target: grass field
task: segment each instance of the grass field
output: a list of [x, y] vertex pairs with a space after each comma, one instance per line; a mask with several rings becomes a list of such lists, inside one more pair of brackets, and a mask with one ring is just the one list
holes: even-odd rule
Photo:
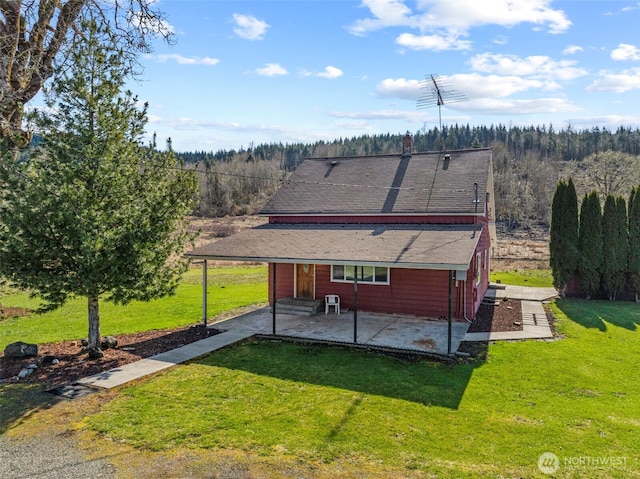
[[[202, 315], [202, 269], [194, 268], [186, 273], [175, 295], [147, 302], [133, 302], [125, 306], [117, 306], [104, 301], [100, 302], [101, 331], [103, 335], [113, 335], [188, 325], [201, 321]], [[82, 338], [87, 336], [87, 304], [85, 298], [76, 298], [60, 309], [47, 313], [7, 319], [0, 321], [0, 350], [13, 341], [41, 343]], [[212, 267], [208, 269], [208, 316], [212, 317], [222, 312], [249, 305], [267, 302], [267, 268], [263, 265], [258, 266]], [[9, 290], [5, 290], [0, 296], [0, 305], [35, 309], [40, 305], [38, 300], [29, 298], [27, 294]]]
[[[640, 307], [633, 303], [562, 299], [553, 304], [561, 337], [554, 341], [495, 342], [489, 345], [485, 360], [463, 360], [450, 364], [427, 361], [406, 361], [359, 350], [255, 341], [230, 347], [119, 390], [70, 402], [55, 400], [32, 385], [0, 385], [1, 431], [12, 434], [18, 431], [48, 433], [60, 426], [84, 439], [89, 456], [110, 458], [124, 477], [255, 477], [516, 478], [640, 478], [640, 335]], [[123, 308], [102, 305], [103, 334], [111, 334], [176, 326], [201, 320], [201, 270], [188, 273], [176, 296], [148, 303], [135, 303]], [[0, 321], [0, 345], [19, 339], [41, 342], [82, 337], [87, 333], [84, 301], [79, 300], [47, 315]], [[266, 300], [266, 268], [262, 266], [211, 269], [209, 276], [210, 314]], [[544, 475], [537, 466], [540, 456], [547, 452], [557, 455], [560, 466], [553, 475]], [[1, 296], [2, 305], [36, 307], [25, 295], [13, 292]], [[512, 280], [530, 285], [529, 279], [539, 274], [520, 272]]]
[[504, 271], [492, 271], [489, 279], [493, 282], [499, 282], [505, 284], [520, 286], [543, 287], [553, 287], [553, 281], [552, 274], [550, 269], [520, 269], [522, 270]]
[[555, 341], [497, 342], [489, 346], [487, 361], [447, 365], [428, 361], [412, 363], [360, 351], [264, 342], [245, 343], [219, 352], [124, 390], [99, 413], [86, 418], [85, 425], [115, 441], [162, 452], [215, 450], [234, 451], [278, 461], [329, 465], [336, 471], [355, 465], [363, 470], [387, 467], [387, 477], [403, 477], [413, 471], [440, 478], [513, 477], [545, 477], [537, 467], [539, 457], [547, 451], [556, 454], [561, 465], [552, 478], [640, 477], [640, 372], [637, 367], [640, 362], [640, 309], [637, 304], [562, 299], [554, 305], [564, 339]]

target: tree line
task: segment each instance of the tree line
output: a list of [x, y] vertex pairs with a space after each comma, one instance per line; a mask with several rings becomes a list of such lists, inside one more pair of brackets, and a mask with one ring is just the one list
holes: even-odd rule
[[602, 206], [600, 193], [593, 191], [585, 194], [579, 207], [576, 190], [573, 180], [569, 177], [569, 181], [558, 181], [552, 204], [552, 214], [550, 234], [550, 261], [554, 284], [562, 293], [581, 293], [587, 300], [596, 295], [604, 295], [611, 300], [627, 295], [635, 297], [636, 302], [640, 301], [640, 186], [631, 189], [627, 200], [622, 196], [607, 195]]
[[[456, 149], [493, 147], [496, 213], [498, 219], [509, 228], [528, 228], [537, 224], [547, 226], [550, 221], [550, 208], [557, 180], [572, 176], [580, 194], [596, 189], [604, 194], [625, 195], [630, 186], [639, 182], [640, 130], [621, 126], [614, 131], [603, 127], [577, 131], [570, 126], [556, 131], [552, 125], [527, 127], [498, 125], [475, 126], [457, 125], [421, 129], [413, 134], [414, 151], [436, 151], [441, 148]], [[179, 156], [199, 173], [201, 196], [195, 214], [205, 216], [221, 216], [256, 212], [268, 197], [274, 193], [283, 179], [307, 157], [324, 157], [391, 154], [399, 152], [403, 134], [366, 135], [309, 143], [249, 145], [235, 150], [181, 152]]]

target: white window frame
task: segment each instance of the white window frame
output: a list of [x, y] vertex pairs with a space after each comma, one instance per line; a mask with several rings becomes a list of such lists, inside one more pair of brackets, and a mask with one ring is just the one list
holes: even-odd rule
[[[362, 278], [358, 278], [358, 284], [385, 285], [390, 285], [390, 267], [385, 267], [370, 265], [357, 265], [358, 271], [362, 277], [363, 268], [373, 268], [371, 280], [366, 280]], [[330, 278], [331, 282], [344, 283], [353, 283], [353, 273], [355, 266], [349, 265], [331, 265], [331, 276]], [[386, 281], [376, 281], [376, 269], [382, 269], [386, 270]], [[337, 266], [344, 268], [342, 279], [336, 279], [334, 275], [334, 267]], [[351, 278], [348, 274], [348, 268], [351, 268]]]
[[476, 285], [480, 283], [481, 282], [482, 268], [482, 252], [477, 252], [476, 257]]

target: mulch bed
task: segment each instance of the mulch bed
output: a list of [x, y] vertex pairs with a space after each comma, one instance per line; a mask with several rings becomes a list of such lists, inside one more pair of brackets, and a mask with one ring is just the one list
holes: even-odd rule
[[[6, 382], [39, 383], [50, 385], [69, 384], [83, 378], [194, 342], [216, 334], [216, 330], [199, 325], [194, 325], [185, 327], [163, 330], [156, 330], [130, 334], [117, 335], [118, 344], [117, 348], [104, 350], [104, 357], [96, 360], [90, 360], [82, 348], [80, 340], [41, 344], [38, 348], [38, 357], [8, 359], [0, 352], [0, 379]], [[17, 375], [26, 365], [36, 363], [39, 367], [30, 375], [25, 378], [18, 380]], [[46, 356], [54, 356], [60, 363], [53, 365], [44, 365], [41, 359]]]
[[522, 325], [521, 300], [506, 299], [494, 305], [482, 304], [479, 309], [473, 322], [470, 326], [468, 332], [487, 332], [510, 331], [523, 331]]

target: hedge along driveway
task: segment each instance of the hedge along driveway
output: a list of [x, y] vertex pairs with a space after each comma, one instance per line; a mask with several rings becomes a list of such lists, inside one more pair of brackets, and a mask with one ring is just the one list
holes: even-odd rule
[[[135, 301], [125, 306], [118, 306], [104, 301], [100, 302], [101, 330], [103, 335], [114, 335], [159, 329], [178, 327], [200, 322], [202, 318], [202, 269], [192, 268], [185, 275], [174, 296], [158, 299], [148, 302]], [[86, 298], [75, 298], [59, 309], [43, 314], [34, 314], [24, 317], [11, 318], [0, 321], [0, 350], [13, 341], [25, 341], [39, 344], [86, 337], [88, 324]], [[265, 265], [238, 267], [210, 267], [208, 274], [208, 316], [213, 317], [219, 313], [255, 304], [261, 304], [267, 302], [267, 269]], [[7, 292], [0, 295], [0, 305], [36, 309], [40, 304], [37, 299], [30, 299], [26, 293], [18, 292]]]

